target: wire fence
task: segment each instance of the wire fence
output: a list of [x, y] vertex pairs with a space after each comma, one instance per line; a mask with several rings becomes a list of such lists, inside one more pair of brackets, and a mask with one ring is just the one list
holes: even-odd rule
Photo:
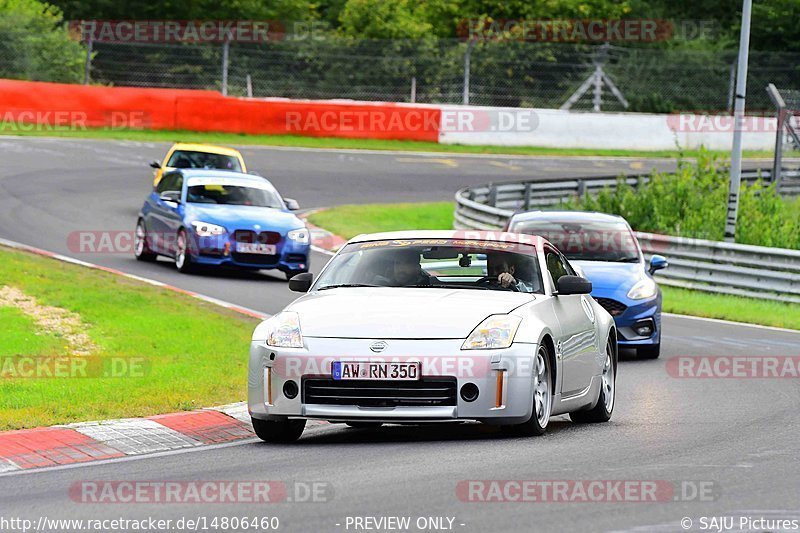
[[[94, 43], [89, 78], [94, 83], [128, 86], [211, 89], [239, 96], [391, 101], [552, 108], [561, 107], [593, 74], [599, 66], [623, 95], [626, 106], [605, 87], [601, 87], [600, 109], [607, 111], [671, 112], [678, 111], [725, 111], [732, 105], [736, 52], [522, 42], [482, 42], [474, 46], [456, 40], [433, 40], [415, 41], [391, 40], [306, 39], [258, 44], [178, 44]], [[774, 110], [763, 88], [769, 83], [785, 87], [800, 87], [800, 54], [752, 52], [750, 56], [748, 110], [759, 111]], [[573, 104], [572, 109], [597, 109], [591, 89]]]

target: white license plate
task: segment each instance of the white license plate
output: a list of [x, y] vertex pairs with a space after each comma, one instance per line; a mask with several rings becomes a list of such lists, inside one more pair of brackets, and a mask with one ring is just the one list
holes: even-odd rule
[[236, 243], [236, 251], [239, 253], [260, 254], [269, 255], [276, 255], [276, 245], [272, 244], [248, 243]]
[[332, 363], [332, 376], [334, 380], [378, 380], [401, 381], [420, 380], [420, 364], [417, 362], [358, 362], [336, 361]]

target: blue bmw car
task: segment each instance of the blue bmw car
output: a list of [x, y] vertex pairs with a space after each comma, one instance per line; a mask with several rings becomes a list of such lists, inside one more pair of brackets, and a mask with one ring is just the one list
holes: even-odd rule
[[198, 265], [238, 267], [248, 269], [276, 269], [285, 273], [287, 279], [309, 270], [310, 234], [303, 221], [290, 211], [298, 209], [297, 201], [282, 198], [272, 184], [263, 177], [220, 170], [196, 170], [180, 169], [166, 173], [146, 199], [139, 215], [134, 236], [134, 250], [136, 258], [143, 261], [154, 261], [159, 255], [173, 258], [180, 272], [188, 272]]
[[668, 266], [667, 259], [655, 254], [647, 265], [638, 242], [627, 221], [622, 217], [599, 213], [568, 211], [533, 211], [515, 214], [509, 222], [507, 228], [510, 232], [539, 235], [548, 239], [565, 255], [573, 266], [578, 266], [593, 285], [592, 295], [614, 318], [618, 331], [619, 347], [636, 349], [638, 358], [654, 359], [660, 356], [662, 293], [653, 278], [653, 272]]

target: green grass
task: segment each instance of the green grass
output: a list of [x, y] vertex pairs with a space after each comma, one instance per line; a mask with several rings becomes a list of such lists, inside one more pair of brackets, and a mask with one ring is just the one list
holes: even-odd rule
[[[674, 158], [680, 155], [678, 150], [663, 150], [651, 151], [586, 149], [530, 147], [446, 145], [433, 142], [367, 139], [353, 139], [326, 137], [311, 137], [291, 135], [253, 135], [209, 132], [132, 130], [126, 129], [88, 129], [50, 128], [28, 131], [29, 126], [20, 129], [11, 124], [4, 124], [0, 131], [0, 135], [39, 136], [117, 140], [130, 140], [148, 142], [196, 142], [240, 146], [250, 145], [296, 147], [331, 149], [351, 149], [413, 151], [449, 153], [513, 155], [552, 156], [582, 156], [657, 157]], [[744, 157], [772, 157], [772, 151], [744, 151]], [[682, 151], [683, 157], [690, 158], [700, 154], [699, 150]], [[730, 156], [728, 151], [713, 152], [721, 156]]]
[[[45, 305], [60, 307], [79, 314], [98, 349], [97, 357], [142, 358], [146, 374], [138, 377], [6, 378], [0, 380], [0, 430], [100, 419], [144, 416], [240, 401], [245, 398], [246, 366], [250, 336], [257, 320], [197, 300], [187, 296], [109, 274], [25, 253], [0, 248], [0, 284], [16, 287]], [[64, 355], [64, 345], [47, 338], [38, 338], [32, 334], [33, 324], [13, 311], [4, 310], [0, 316], [3, 325], [0, 337], [5, 355]]]
[[674, 287], [667, 287], [662, 285], [663, 299], [663, 310], [667, 312], [765, 325], [791, 329], [800, 330], [800, 306], [793, 304], [726, 295], [714, 294]]
[[57, 355], [64, 352], [67, 347], [67, 343], [56, 335], [38, 331], [38, 327], [33, 320], [16, 308], [0, 306], [0, 323], [2, 327], [0, 331], [0, 357], [4, 357], [20, 355], [33, 356], [46, 356]]
[[[416, 204], [372, 204], [339, 206], [312, 214], [308, 219], [311, 223], [346, 238], [362, 233], [408, 229], [452, 229], [454, 204], [447, 202]], [[668, 312], [795, 329], [800, 329], [800, 306], [796, 305], [734, 296], [713, 294], [697, 291], [662, 286], [664, 297], [664, 310]]]
[[347, 239], [359, 234], [388, 231], [418, 229], [452, 229], [454, 204], [450, 202], [435, 202], [429, 203], [366, 204], [358, 205], [343, 205], [313, 213], [307, 218], [311, 223]]

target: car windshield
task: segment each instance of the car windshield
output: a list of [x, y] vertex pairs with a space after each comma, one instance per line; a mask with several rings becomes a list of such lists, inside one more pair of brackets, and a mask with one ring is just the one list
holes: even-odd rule
[[[542, 283], [535, 247], [527, 244], [451, 239], [411, 239], [407, 240], [384, 240], [349, 244], [331, 261], [315, 284], [314, 290], [357, 287], [459, 288], [459, 289], [516, 291], [530, 293], [542, 293]], [[504, 272], [510, 273], [516, 282], [512, 285], [502, 286], [497, 277]]]
[[229, 170], [238, 172], [242, 171], [238, 158], [228, 155], [194, 151], [176, 150], [172, 155], [167, 163], [167, 167], [177, 168], [198, 169], [214, 169]]
[[267, 188], [254, 187], [241, 184], [225, 183], [203, 183], [189, 182], [187, 194], [187, 202], [192, 203], [234, 205], [265, 207], [280, 209], [284, 208], [282, 201], [276, 192]]
[[570, 260], [602, 261], [611, 262], [639, 262], [639, 248], [635, 237], [625, 222], [607, 221], [580, 221], [528, 220], [513, 224], [509, 231], [526, 234], [538, 235], [547, 239], [554, 245]]

